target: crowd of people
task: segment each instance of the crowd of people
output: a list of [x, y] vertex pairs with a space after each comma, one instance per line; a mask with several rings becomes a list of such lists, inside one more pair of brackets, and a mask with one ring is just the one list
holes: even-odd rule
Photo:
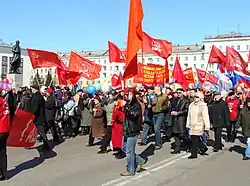
[[[4, 98], [8, 103], [8, 109], [11, 115], [10, 120], [12, 120], [17, 107], [35, 115], [34, 121], [39, 135], [38, 140], [43, 142], [43, 151], [51, 151], [54, 145], [59, 144], [65, 140], [76, 137], [78, 135], [88, 135], [89, 138], [87, 146], [91, 147], [95, 145], [95, 139], [101, 140], [101, 145], [98, 154], [105, 154], [112, 150], [116, 151], [115, 156], [117, 159], [126, 158], [127, 162], [125, 172], [121, 173], [122, 176], [133, 176], [136, 172], [140, 171], [142, 167], [147, 161], [135, 153], [136, 144], [142, 146], [146, 146], [148, 142], [149, 134], [154, 132], [155, 140], [155, 150], [160, 150], [163, 146], [163, 142], [169, 142], [173, 137], [174, 141], [171, 153], [176, 155], [182, 151], [186, 151], [191, 153], [188, 159], [194, 159], [201, 155], [207, 155], [207, 140], [209, 136], [209, 131], [212, 129], [215, 135], [213, 151], [217, 152], [223, 149], [222, 138], [222, 129], [226, 128], [227, 135], [226, 142], [234, 142], [237, 137], [238, 129], [242, 127], [242, 132], [246, 139], [247, 146], [243, 160], [250, 160], [250, 97], [244, 92], [230, 90], [225, 98], [218, 92], [208, 91], [204, 91], [197, 89], [193, 89], [185, 90], [181, 88], [174, 90], [160, 86], [151, 86], [138, 89], [136, 88], [128, 88], [122, 91], [111, 90], [108, 92], [97, 91], [92, 95], [88, 94], [84, 89], [53, 87], [48, 88], [42, 93], [38, 85], [34, 85], [29, 88], [24, 87], [15, 92], [14, 90], [6, 94], [1, 94], [1, 104], [4, 104]], [[6, 179], [7, 165], [6, 143], [8, 135], [8, 131], [1, 130], [1, 122], [0, 125], [0, 180]], [[53, 144], [49, 141], [47, 135], [50, 131], [53, 137]]]

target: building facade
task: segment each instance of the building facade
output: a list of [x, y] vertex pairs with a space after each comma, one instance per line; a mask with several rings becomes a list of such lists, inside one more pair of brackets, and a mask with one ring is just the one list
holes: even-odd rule
[[[214, 73], [217, 69], [217, 64], [209, 64], [207, 63], [212, 46], [213, 44], [218, 48], [225, 54], [226, 50], [226, 46], [232, 47], [240, 53], [245, 61], [248, 61], [248, 57], [250, 48], [250, 35], [246, 35], [232, 32], [232, 33], [221, 35], [205, 37], [201, 44], [187, 45], [174, 45], [172, 55], [168, 58], [170, 72], [173, 69], [175, 60], [177, 53], [183, 70], [192, 67], [195, 74], [195, 68], [206, 70], [210, 73]], [[93, 81], [85, 80], [87, 79], [82, 78], [79, 83], [80, 85], [85, 87], [97, 83], [108, 83], [114, 73], [118, 74], [120, 71], [122, 74], [125, 68], [125, 64], [119, 63], [109, 63], [109, 57], [107, 49], [100, 51], [84, 51], [77, 53], [93, 61], [98, 64], [102, 65], [102, 69], [101, 71], [100, 78]], [[0, 56], [1, 74], [7, 74], [9, 67], [9, 63], [12, 57], [11, 46], [1, 46], [0, 42]], [[23, 63], [23, 67], [24, 71], [23, 76], [24, 81], [23, 85], [29, 85], [30, 81], [34, 75], [34, 73], [37, 71], [32, 69], [29, 59], [25, 50], [23, 50], [22, 55]], [[145, 64], [149, 63], [165, 65], [165, 60], [157, 56], [150, 54], [138, 54], [138, 61]], [[51, 72], [52, 76], [54, 82], [57, 82], [57, 77], [55, 68], [42, 68], [37, 70], [41, 77], [45, 78], [49, 71]], [[58, 53], [64, 63], [68, 66], [69, 53]], [[132, 84], [131, 80], [128, 84]]]

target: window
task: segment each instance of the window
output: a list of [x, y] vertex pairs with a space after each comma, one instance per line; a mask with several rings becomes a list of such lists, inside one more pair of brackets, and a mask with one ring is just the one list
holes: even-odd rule
[[150, 63], [154, 61], [153, 60], [152, 58], [148, 58], [148, 60]]
[[180, 61], [180, 57], [178, 57], [179, 62]]
[[193, 68], [196, 68], [196, 64], [192, 65], [195, 67]]
[[103, 77], [106, 78], [106, 73], [103, 73]]
[[106, 64], [106, 60], [104, 60], [104, 64]]
[[7, 71], [8, 65], [8, 57], [6, 56], [2, 56], [2, 69], [1, 67], [2, 71], [2, 74], [5, 75], [8, 73], [8, 69]]
[[196, 61], [196, 56], [195, 57], [194, 55], [193, 60]]
[[188, 61], [188, 57], [185, 57], [185, 61]]
[[103, 70], [106, 71], [106, 66], [103, 66]]
[[204, 55], [202, 55], [201, 58], [201, 60], [204, 60]]
[[246, 50], [249, 50], [249, 45], [246, 45]]
[[237, 50], [240, 50], [240, 45], [237, 45]]
[[115, 71], [119, 71], [119, 66], [116, 65], [115, 67]]
[[169, 67], [173, 68], [173, 64], [172, 63], [168, 65], [171, 66]]
[[201, 68], [204, 68], [205, 65], [203, 64], [201, 64]]
[[211, 62], [209, 65], [209, 68], [213, 67], [212, 66]]
[[185, 68], [188, 68], [188, 63], [186, 63], [184, 64]]
[[98, 64], [100, 64], [100, 60], [98, 60]]
[[112, 66], [110, 66], [110, 71], [112, 71]]
[[45, 69], [45, 73], [47, 73], [47, 69]]
[[172, 58], [171, 56], [170, 61], [173, 61], [173, 57]]
[[161, 61], [159, 60], [161, 59], [157, 58], [157, 62]]
[[234, 46], [232, 46], [230, 47], [234, 49]]
[[86, 85], [89, 85], [89, 81], [86, 81]]
[[41, 69], [40, 72], [43, 73], [43, 69]]
[[95, 82], [99, 83], [97, 84], [100, 84], [100, 80], [99, 80]]

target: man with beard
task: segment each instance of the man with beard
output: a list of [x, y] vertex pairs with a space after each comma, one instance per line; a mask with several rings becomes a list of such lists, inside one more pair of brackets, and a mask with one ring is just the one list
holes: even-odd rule
[[43, 145], [43, 149], [46, 150], [52, 150], [52, 148], [50, 144], [46, 135], [44, 126], [46, 122], [45, 113], [45, 101], [39, 90], [39, 86], [35, 85], [34, 84], [31, 88], [33, 95], [32, 94], [31, 109], [31, 113], [34, 114], [35, 118], [34, 117], [34, 122], [37, 128], [38, 133], [42, 139], [44, 144]]
[[170, 114], [172, 117], [172, 130], [175, 141], [175, 147], [173, 152], [170, 153], [175, 154], [180, 153], [181, 149], [181, 145], [182, 141], [186, 149], [188, 147], [188, 141], [186, 125], [187, 116], [188, 112], [189, 102], [184, 96], [184, 91], [182, 88], [178, 88], [180, 89], [177, 89], [178, 99], [176, 106], [171, 109], [171, 113]]
[[215, 152], [219, 152], [217, 151], [222, 150], [222, 145], [221, 138], [222, 128], [226, 128], [230, 126], [230, 114], [229, 109], [227, 104], [222, 98], [221, 93], [215, 93], [214, 96], [214, 102], [211, 106], [211, 122], [214, 129], [215, 137], [215, 145], [213, 151]]
[[142, 120], [142, 115], [140, 103], [137, 101], [135, 96], [136, 92], [134, 88], [130, 88], [128, 91], [128, 95], [127, 100], [128, 101], [125, 106], [125, 112], [124, 110], [125, 116], [123, 126], [123, 140], [122, 149], [126, 154], [127, 161], [126, 170], [124, 173], [121, 173], [121, 176], [131, 176], [135, 175], [135, 172], [140, 170], [145, 163], [145, 160], [135, 153], [135, 149], [139, 133], [140, 133], [140, 129]]

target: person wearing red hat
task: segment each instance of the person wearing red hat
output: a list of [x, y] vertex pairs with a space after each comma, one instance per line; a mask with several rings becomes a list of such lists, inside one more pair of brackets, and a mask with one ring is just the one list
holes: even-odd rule
[[128, 92], [127, 101], [125, 108], [124, 114], [125, 114], [123, 126], [123, 140], [122, 149], [125, 154], [126, 152], [127, 163], [125, 172], [121, 173], [121, 176], [131, 176], [135, 175], [135, 172], [140, 170], [145, 163], [146, 161], [141, 157], [135, 153], [135, 149], [139, 133], [140, 133], [140, 129], [142, 120], [142, 113], [140, 104], [137, 100], [135, 96], [136, 92], [134, 88], [130, 88], [127, 92]]
[[[7, 154], [6, 149], [8, 136], [10, 131], [10, 114], [8, 105], [7, 101], [2, 97], [6, 95], [1, 94], [1, 95], [0, 100], [0, 181], [6, 179], [7, 167]], [[0, 90], [0, 91], [2, 94], [2, 90]]]

